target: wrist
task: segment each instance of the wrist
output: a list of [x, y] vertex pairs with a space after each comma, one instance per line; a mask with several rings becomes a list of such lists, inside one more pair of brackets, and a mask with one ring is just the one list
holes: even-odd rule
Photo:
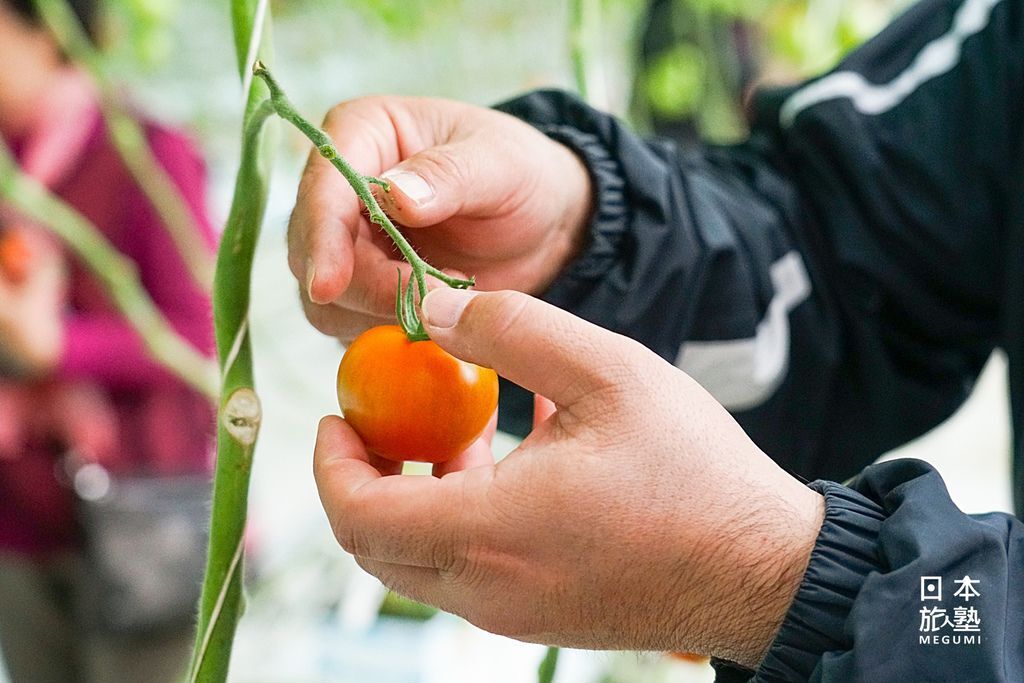
[[537, 293], [546, 289], [548, 285], [578, 257], [586, 245], [588, 228], [594, 212], [595, 200], [595, 189], [588, 170], [582, 158], [571, 147], [558, 143], [554, 150], [554, 154], [558, 160], [559, 175], [565, 206], [553, 231], [551, 248], [548, 252], [548, 263], [543, 271], [551, 273], [551, 277], [539, 288]]
[[873, 574], [889, 571], [888, 565], [879, 550], [881, 528], [888, 514], [878, 503], [849, 488], [832, 482], [817, 481], [808, 486], [824, 495], [826, 515], [801, 586], [767, 655], [759, 665], [758, 674], [766, 680], [806, 680], [811, 678], [824, 653], [848, 651], [852, 646], [848, 620], [866, 580]]
[[724, 583], [731, 588], [723, 595], [718, 614], [722, 621], [718, 627], [720, 644], [712, 654], [755, 670], [765, 656], [780, 629], [801, 585], [825, 515], [825, 505], [823, 496], [791, 479], [784, 493], [777, 493], [766, 487], [760, 499], [750, 499], [740, 533], [744, 539], [718, 566], [732, 577]]

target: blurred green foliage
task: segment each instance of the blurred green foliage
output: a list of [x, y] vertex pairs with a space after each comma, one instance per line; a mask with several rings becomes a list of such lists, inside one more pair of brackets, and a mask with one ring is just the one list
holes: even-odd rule
[[[456, 3], [440, 0], [361, 0], [347, 3], [365, 19], [383, 24], [398, 37], [412, 33], [427, 23], [432, 12], [444, 11]], [[290, 13], [306, 11], [311, 8], [320, 8], [329, 14], [339, 6], [339, 0], [276, 0], [273, 4], [274, 15], [278, 17], [287, 17]]]
[[180, 0], [106, 0], [102, 5], [101, 47], [116, 61], [132, 61], [143, 67], [159, 66], [172, 56], [174, 47], [172, 26], [179, 18], [181, 9]]
[[[600, 34], [590, 37], [587, 60], [604, 60], [604, 74], [633, 73], [632, 117], [639, 126], [685, 137], [698, 136], [716, 141], [728, 141], [744, 134], [740, 104], [746, 87], [757, 81], [793, 82], [834, 65], [848, 51], [880, 29], [908, 0], [602, 0], [589, 4], [605, 16], [595, 24]], [[538, 4], [512, 3], [487, 15], [487, 25], [479, 25], [483, 16], [470, 0], [362, 0], [350, 3], [337, 0], [272, 0], [272, 12], [281, 19], [322, 17], [321, 25], [308, 27], [312, 35], [328, 31], [332, 22], [363, 25], [401, 41], [414, 41], [442, 55], [464, 56], [452, 47], [461, 41], [454, 27], [496, 35], [514, 25], [512, 15], [538, 11]], [[183, 15], [183, 0], [105, 0], [104, 45], [113, 65], [136, 74], [162, 68], [175, 56], [174, 24], [189, 19]], [[562, 7], [551, 6], [552, 13], [536, 17], [537, 22], [568, 21], [573, 0], [565, 0]], [[566, 57], [570, 52], [571, 26], [565, 25]], [[379, 44], [365, 48], [368, 61], [375, 51], [388, 49]], [[634, 55], [635, 63], [618, 64], [627, 56]], [[615, 106], [615, 101], [601, 101], [600, 106]], [[636, 49], [616, 49], [632, 42]]]
[[708, 63], [704, 51], [694, 43], [680, 42], [655, 56], [647, 68], [643, 83], [644, 92], [652, 107], [661, 115], [682, 117], [693, 114], [701, 105], [701, 94], [708, 76]]
[[[104, 0], [102, 4], [102, 47], [114, 63], [129, 61], [144, 70], [163, 66], [174, 54], [174, 24], [182, 19], [182, 0]], [[337, 14], [340, 7], [356, 12], [368, 21], [381, 24], [400, 38], [427, 26], [431, 15], [439, 11], [453, 10], [457, 2], [421, 0], [362, 0], [358, 2], [342, 3], [337, 0], [273, 0], [270, 5], [274, 16], [283, 17], [298, 14], [308, 14], [310, 10], [322, 10], [327, 18]]]
[[651, 0], [640, 43], [633, 111], [635, 118], [656, 130], [683, 137], [698, 136], [724, 142], [742, 135], [744, 128], [740, 108], [744, 92], [753, 82], [794, 82], [833, 66], [843, 55], [881, 29], [908, 0]]

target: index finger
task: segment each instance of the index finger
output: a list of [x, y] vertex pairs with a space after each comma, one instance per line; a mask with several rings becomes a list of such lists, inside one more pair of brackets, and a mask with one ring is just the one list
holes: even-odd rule
[[[314, 148], [310, 153], [299, 187], [296, 203], [289, 225], [289, 263], [294, 274], [307, 289], [312, 300], [317, 303], [327, 303], [340, 297], [351, 281], [355, 257], [354, 247], [359, 229], [364, 219], [360, 202], [344, 177]], [[397, 134], [380, 100], [371, 98], [338, 104], [325, 117], [323, 128], [331, 137], [339, 153], [361, 174], [375, 176], [398, 161]]]
[[403, 565], [448, 569], [463, 552], [472, 526], [468, 521], [466, 496], [464, 471], [441, 479], [430, 476], [383, 476], [370, 464], [369, 455], [358, 436], [340, 417], [328, 416], [321, 421], [314, 457], [314, 473], [321, 500], [335, 536], [345, 550], [361, 558]]
[[361, 218], [357, 199], [339, 173], [313, 149], [300, 180], [295, 207], [290, 217], [288, 229], [288, 262], [292, 273], [315, 302], [328, 303], [342, 294], [351, 280], [354, 263], [354, 245]]

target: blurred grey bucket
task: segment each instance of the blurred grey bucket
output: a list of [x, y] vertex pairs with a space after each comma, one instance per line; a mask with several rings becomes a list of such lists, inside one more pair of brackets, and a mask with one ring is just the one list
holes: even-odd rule
[[187, 626], [194, 621], [205, 565], [212, 486], [208, 476], [115, 478], [97, 464], [81, 466], [73, 476], [86, 543], [86, 581], [79, 599], [82, 622], [95, 631], [116, 635], [146, 635]]

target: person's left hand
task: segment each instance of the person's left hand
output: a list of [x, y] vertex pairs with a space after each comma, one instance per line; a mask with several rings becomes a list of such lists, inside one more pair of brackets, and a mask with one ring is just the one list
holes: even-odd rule
[[0, 270], [0, 366], [16, 375], [39, 376], [48, 374], [58, 363], [64, 340], [62, 309], [64, 301], [65, 283], [62, 259], [58, 248], [44, 236], [28, 229], [19, 228], [19, 237], [25, 241], [29, 263], [24, 266], [24, 274], [15, 279]]
[[431, 338], [455, 356], [492, 368], [512, 381], [553, 400], [556, 408], [513, 453], [497, 464], [471, 461], [441, 477], [385, 476], [376, 468], [356, 433], [338, 416], [322, 420], [315, 455], [315, 473], [321, 499], [339, 542], [367, 570], [399, 593], [455, 613], [490, 631], [528, 641], [583, 648], [687, 651], [719, 656], [754, 668], [763, 658], [798, 589], [823, 518], [823, 499], [780, 469], [752, 443], [728, 413], [693, 380], [634, 341], [599, 328], [521, 293], [471, 293], [441, 287], [424, 298], [423, 319]]

